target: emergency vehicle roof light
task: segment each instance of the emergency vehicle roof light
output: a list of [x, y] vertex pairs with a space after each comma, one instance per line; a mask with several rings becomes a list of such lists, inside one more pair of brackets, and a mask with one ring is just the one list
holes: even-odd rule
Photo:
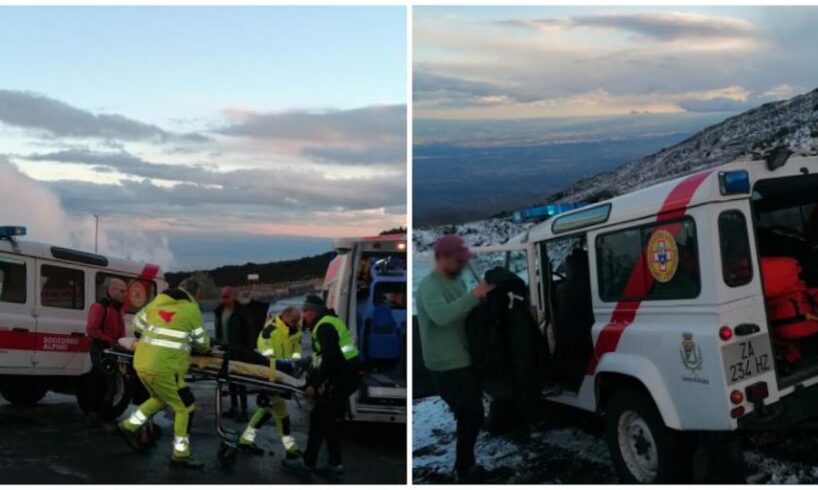
[[750, 180], [749, 173], [745, 170], [736, 170], [738, 171], [720, 172], [719, 174], [720, 190], [722, 195], [745, 194], [750, 193]]
[[0, 229], [0, 239], [10, 239], [14, 237], [21, 236], [25, 236], [27, 233], [26, 227], [18, 226], [2, 226]]

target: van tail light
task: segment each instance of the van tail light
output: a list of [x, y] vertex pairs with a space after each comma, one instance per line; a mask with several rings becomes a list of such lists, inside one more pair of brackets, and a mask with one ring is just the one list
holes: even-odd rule
[[733, 404], [737, 405], [741, 404], [744, 400], [744, 394], [739, 390], [733, 390], [730, 395], [730, 399]]
[[758, 382], [746, 387], [745, 389], [748, 401], [754, 403], [758, 403], [764, 400], [769, 396], [769, 392], [767, 383], [762, 381], [763, 382]]
[[736, 419], [744, 415], [745, 411], [745, 409], [743, 406], [739, 406], [732, 409], [730, 413], [732, 418]]
[[722, 326], [719, 330], [719, 337], [724, 341], [729, 341], [733, 336], [733, 332], [731, 328], [727, 326]]

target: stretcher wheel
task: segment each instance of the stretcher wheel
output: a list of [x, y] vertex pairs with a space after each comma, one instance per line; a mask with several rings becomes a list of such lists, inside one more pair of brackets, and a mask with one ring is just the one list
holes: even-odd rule
[[217, 455], [218, 460], [223, 467], [227, 467], [231, 466], [237, 462], [238, 456], [238, 448], [223, 441], [220, 444]]

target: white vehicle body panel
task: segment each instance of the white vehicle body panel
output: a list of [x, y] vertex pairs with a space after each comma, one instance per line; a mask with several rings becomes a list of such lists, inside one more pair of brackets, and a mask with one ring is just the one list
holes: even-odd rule
[[[728, 382], [722, 358], [725, 346], [744, 341], [770, 342], [750, 194], [722, 195], [719, 173], [742, 169], [749, 173], [751, 189], [761, 180], [818, 173], [818, 157], [793, 157], [781, 168], [770, 171], [764, 161], [738, 162], [699, 172], [551, 218], [500, 247], [481, 247], [473, 250], [479, 254], [508, 250], [525, 250], [528, 255], [530, 296], [540, 324], [544, 328], [546, 307], [542, 294], [540, 267], [540, 244], [572, 236], [584, 236], [587, 242], [594, 320], [592, 335], [595, 349], [587, 372], [577, 392], [563, 392], [550, 400], [590, 411], [600, 411], [600, 383], [609, 374], [625, 376], [642, 384], [651, 395], [668, 427], [680, 430], [735, 430], [739, 424], [731, 415], [730, 393], [758, 382], [766, 382], [770, 391], [764, 404], [772, 404], [795, 391], [793, 385], [779, 390], [775, 369], [732, 384]], [[667, 217], [692, 219], [695, 225], [699, 269], [700, 293], [693, 299], [606, 302], [601, 299], [596, 245], [598, 236], [642, 225], [664, 223]], [[750, 283], [730, 288], [723, 279], [718, 223], [719, 214], [729, 210], [740, 210], [746, 217], [751, 250], [753, 275]], [[556, 220], [604, 204], [610, 204], [610, 214], [606, 222], [556, 234], [552, 227]], [[719, 327], [752, 324], [759, 327], [757, 333], [724, 341], [719, 337]], [[699, 363], [691, 368], [683, 359], [683, 335], [690, 335]], [[818, 383], [817, 375], [798, 383], [804, 388]], [[751, 414], [755, 407], [746, 401], [743, 405], [746, 414]]]
[[[158, 266], [129, 260], [98, 256], [106, 261], [108, 265], [92, 264], [64, 258], [55, 258], [51, 245], [36, 242], [0, 240], [0, 259], [26, 263], [25, 303], [0, 301], [0, 375], [67, 376], [79, 376], [90, 371], [91, 365], [88, 347], [90, 341], [85, 334], [86, 322], [89, 309], [96, 301], [98, 273], [114, 275], [146, 284], [154, 283], [157, 292], [164, 290], [167, 285]], [[42, 296], [44, 276], [43, 267], [50, 266], [76, 271], [83, 279], [82, 307], [76, 309], [44, 305]], [[126, 315], [126, 335], [132, 335], [130, 323], [131, 315]]]

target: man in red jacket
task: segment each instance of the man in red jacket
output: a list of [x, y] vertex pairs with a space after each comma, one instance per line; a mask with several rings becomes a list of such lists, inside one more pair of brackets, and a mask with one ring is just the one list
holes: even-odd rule
[[88, 380], [93, 384], [90, 388], [95, 394], [93, 405], [88, 416], [89, 420], [94, 425], [113, 417], [104, 410], [112, 395], [111, 380], [102, 373], [100, 365], [104, 350], [113, 346], [121, 338], [125, 336], [124, 308], [127, 287], [124, 281], [116, 278], [107, 278], [103, 285], [105, 296], [92, 306], [89, 310], [86, 326], [86, 333], [91, 339], [90, 353], [93, 367]]

